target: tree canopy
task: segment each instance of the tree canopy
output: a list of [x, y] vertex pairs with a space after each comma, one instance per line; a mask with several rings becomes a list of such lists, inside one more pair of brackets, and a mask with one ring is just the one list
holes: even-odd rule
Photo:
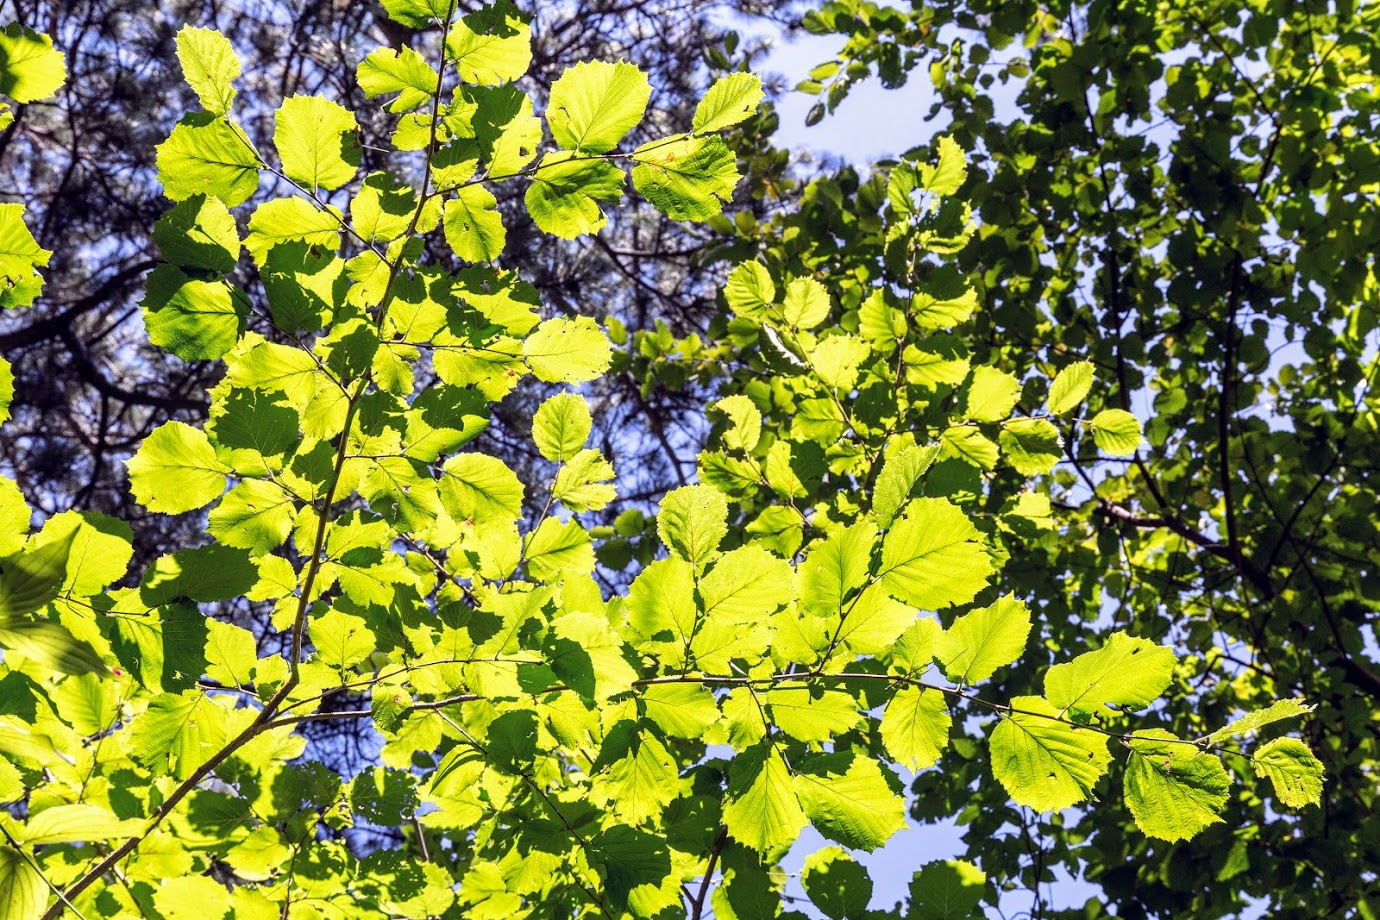
[[[935, 141], [867, 167], [797, 164], [771, 141], [776, 121], [750, 46], [722, 27], [710, 2], [658, 30], [657, 4], [596, 4], [574, 11], [436, 0], [384, 0], [381, 10], [252, 6], [221, 23], [120, 9], [100, 27], [24, 14], [0, 33], [1, 145], [22, 151], [70, 140], [65, 174], [46, 161], [0, 159], [18, 200], [0, 205], [0, 291], [18, 374], [0, 362], [9, 473], [0, 483], [0, 914], [17, 918], [622, 917], [963, 917], [1008, 910], [1019, 888], [1030, 916], [1316, 916], [1373, 913], [1376, 538], [1370, 461], [1377, 351], [1371, 232], [1375, 11], [1243, 4], [826, 3], [803, 12], [806, 30], [840, 36], [841, 53], [804, 83], [824, 121], [861, 79], [929, 79], [937, 91]], [[969, 852], [908, 867], [905, 892], [860, 863], [913, 821], [962, 824]], [[117, 87], [134, 73], [119, 42], [144, 30], [189, 108], [139, 115]], [[782, 866], [808, 826], [826, 841], [793, 877]], [[1088, 904], [1055, 906], [1059, 877], [1096, 886]], [[108, 196], [80, 206], [68, 183]]]

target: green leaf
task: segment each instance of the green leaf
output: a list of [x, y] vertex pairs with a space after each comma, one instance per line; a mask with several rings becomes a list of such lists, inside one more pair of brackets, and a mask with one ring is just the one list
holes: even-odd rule
[[1063, 809], [1086, 800], [1096, 782], [1106, 770], [1110, 762], [1106, 736], [1089, 729], [1058, 721], [1058, 711], [1040, 697], [1016, 697], [1010, 703], [1012, 711], [993, 729], [990, 740], [993, 773], [1015, 803], [1043, 812]]
[[132, 720], [130, 740], [134, 757], [150, 769], [167, 770], [178, 780], [186, 780], [208, 759], [220, 750], [226, 742], [226, 711], [198, 691], [187, 691], [179, 695], [161, 694], [151, 700], [146, 711]]
[[671, 854], [663, 835], [639, 830], [622, 825], [615, 825], [600, 832], [591, 839], [589, 848], [592, 861], [602, 869], [605, 892], [610, 903], [620, 914], [625, 908], [633, 917], [646, 918], [666, 916], [665, 911], [681, 903], [680, 887], [672, 867]]
[[1119, 409], [1108, 409], [1100, 412], [1087, 422], [1092, 431], [1094, 441], [1099, 449], [1113, 456], [1131, 456], [1139, 449], [1142, 438], [1140, 422], [1130, 413]]
[[104, 674], [107, 670], [100, 657], [89, 644], [74, 637], [70, 631], [58, 623], [46, 620], [31, 620], [0, 616], [0, 648], [16, 651], [44, 665], [59, 674], [76, 675], [94, 672]]
[[662, 541], [673, 554], [700, 568], [717, 555], [718, 545], [727, 533], [727, 503], [722, 494], [708, 486], [692, 485], [669, 491], [662, 500], [657, 517], [657, 530]]
[[[757, 546], [745, 546], [731, 551], [718, 558], [711, 569], [701, 578], [698, 586], [706, 619], [712, 618], [724, 623], [749, 623], [764, 617], [781, 605], [790, 603], [796, 597], [795, 572], [786, 561]], [[699, 538], [695, 535], [686, 536], [686, 546]], [[696, 562], [690, 555], [684, 555], [687, 561]]]
[[686, 683], [648, 685], [639, 696], [647, 717], [668, 735], [678, 738], [694, 739], [702, 737], [705, 731], [719, 720], [719, 709], [712, 694], [702, 684]]
[[263, 555], [283, 544], [291, 530], [296, 508], [291, 498], [278, 484], [264, 480], [245, 480], [229, 491], [210, 514], [208, 531], [220, 544], [246, 549], [255, 555]]
[[457, 197], [445, 201], [443, 223], [446, 239], [456, 255], [468, 262], [483, 262], [495, 260], [504, 250], [506, 235], [495, 197], [481, 185], [471, 185], [458, 188]]
[[206, 676], [229, 687], [244, 687], [252, 684], [258, 659], [255, 637], [250, 631], [236, 625], [208, 619], [206, 623], [208, 630], [205, 652], [207, 662]]
[[1046, 419], [1040, 418], [1013, 419], [1003, 426], [1000, 436], [1000, 445], [1012, 467], [1023, 476], [1047, 475], [1062, 458], [1062, 440], [1056, 427]]
[[830, 846], [817, 850], [806, 857], [801, 876], [801, 884], [813, 904], [832, 920], [860, 920], [867, 916], [867, 907], [872, 897], [873, 884], [865, 869], [840, 848]]
[[634, 166], [632, 176], [634, 187], [648, 202], [674, 220], [704, 222], [722, 212], [723, 203], [731, 200], [739, 178], [734, 154], [720, 138], [703, 138], [689, 136], [650, 142], [633, 151]]
[[882, 740], [888, 754], [895, 762], [914, 772], [934, 766], [947, 744], [952, 720], [943, 695], [939, 690], [908, 685], [901, 688], [887, 705], [880, 727]]
[[924, 447], [912, 446], [903, 448], [888, 457], [878, 477], [872, 498], [873, 502], [872, 514], [879, 526], [884, 529], [891, 527], [896, 515], [917, 492], [916, 487], [933, 464], [939, 453], [939, 445], [929, 445]]
[[[638, 675], [622, 654], [622, 642], [604, 616], [576, 610], [551, 622], [552, 656], [548, 663], [564, 683], [584, 697], [600, 702], [630, 690]], [[657, 762], [655, 770], [662, 771], [661, 787], [674, 780], [666, 777], [665, 750], [658, 744], [651, 754]], [[671, 778], [675, 777], [675, 767], [671, 766]]]
[[1025, 648], [1031, 625], [1030, 612], [1026, 604], [1007, 593], [989, 607], [976, 609], [958, 618], [939, 638], [936, 649], [936, 659], [948, 677], [960, 683], [971, 685], [987, 679], [999, 668], [1017, 661]]
[[988, 438], [976, 427], [969, 425], [958, 425], [946, 428], [941, 437], [940, 446], [940, 460], [957, 459], [985, 471], [989, 471], [995, 468], [998, 457], [998, 446]]
[[[14, 380], [12, 368], [8, 361], [0, 357], [0, 424], [9, 419], [11, 406], [14, 394]], [[0, 524], [0, 531], [3, 531], [3, 524]]]
[[218, 460], [205, 432], [176, 421], [166, 423], [150, 434], [133, 457], [126, 464], [133, 493], [137, 501], [150, 511], [171, 514], [178, 514], [200, 508], [220, 496], [226, 486], [226, 475], [231, 469]]
[[436, 72], [419, 53], [410, 47], [405, 46], [400, 49], [380, 48], [371, 52], [357, 68], [357, 80], [367, 99], [399, 92], [399, 96], [389, 105], [389, 111], [396, 113], [405, 112], [416, 108], [438, 93], [438, 78]]
[[820, 340], [810, 354], [810, 361], [816, 374], [825, 385], [844, 394], [853, 389], [864, 361], [872, 356], [871, 347], [860, 337], [847, 334], [829, 336]]
[[20, 834], [15, 835], [20, 842], [31, 846], [79, 842], [95, 842], [136, 835], [142, 830], [144, 823], [141, 819], [121, 820], [105, 809], [88, 804], [66, 804], [46, 808], [29, 818]]
[[958, 338], [944, 334], [924, 340], [925, 348], [914, 344], [908, 344], [901, 355], [907, 382], [928, 389], [934, 389], [941, 386], [959, 386], [968, 375], [970, 364], [966, 349]]
[[1216, 744], [1230, 737], [1247, 734], [1275, 722], [1304, 715], [1313, 711], [1314, 707], [1306, 704], [1302, 698], [1285, 698], [1273, 702], [1264, 709], [1250, 712], [1208, 735], [1209, 742]]
[[360, 163], [361, 149], [358, 139], [358, 125], [354, 114], [333, 101], [317, 96], [296, 95], [286, 98], [274, 116], [274, 143], [282, 162], [284, 175], [311, 190], [339, 188], [353, 179]]
[[201, 269], [224, 274], [233, 270], [238, 262], [241, 244], [235, 220], [221, 200], [203, 195], [195, 195], [177, 204], [155, 223], [152, 236], [163, 258], [174, 265], [186, 269]]
[[593, 573], [595, 562], [591, 540], [587, 532], [575, 521], [563, 522], [554, 517], [547, 517], [527, 539], [524, 556], [531, 574], [537, 580], [555, 583], [574, 575]]
[[973, 368], [967, 396], [968, 417], [979, 422], [996, 422], [1007, 418], [1020, 398], [1022, 387], [1020, 381], [1010, 374], [987, 366]]
[[986, 874], [974, 864], [963, 860], [948, 860], [929, 862], [915, 873], [910, 884], [910, 906], [905, 920], [967, 920], [980, 915], [978, 911], [981, 900], [986, 890]]
[[187, 361], [214, 360], [227, 354], [244, 334], [249, 306], [244, 296], [224, 281], [206, 281], [194, 278], [172, 265], [160, 265], [148, 276], [145, 296], [141, 304], [150, 342]]
[[807, 822], [788, 769], [775, 747], [767, 742], [751, 748], [735, 758], [730, 768], [727, 798], [723, 808], [723, 821], [731, 837], [761, 854], [781, 851], [795, 841]]
[[232, 82], [241, 75], [241, 64], [229, 40], [216, 30], [184, 26], [176, 35], [177, 53], [186, 82], [197, 94], [203, 109], [214, 115], [224, 115], [229, 112], [237, 92]]
[[566, 69], [551, 87], [547, 111], [547, 119], [553, 138], [563, 149], [588, 154], [601, 154], [612, 150], [641, 120], [650, 96], [650, 85], [645, 74], [631, 63], [580, 62]]
[[805, 610], [815, 615], [824, 617], [836, 615], [843, 611], [847, 598], [866, 583], [877, 532], [876, 527], [864, 520], [844, 529], [838, 530], [824, 541], [815, 543], [800, 568], [801, 600]]
[[47, 905], [49, 890], [42, 876], [21, 851], [9, 846], [0, 845], [0, 915], [10, 920], [39, 920]]
[[231, 897], [226, 888], [214, 877], [188, 875], [162, 880], [152, 894], [153, 906], [165, 920], [224, 920], [231, 908]]
[[442, 501], [448, 511], [457, 522], [471, 520], [480, 525], [510, 525], [521, 516], [524, 489], [517, 477], [500, 459], [477, 453], [463, 453], [450, 458], [444, 465], [440, 488]]
[[249, 223], [249, 233], [244, 244], [260, 266], [264, 266], [270, 250], [283, 243], [301, 242], [333, 252], [340, 248], [341, 215], [332, 208], [323, 211], [305, 198], [294, 196], [266, 201], [257, 207]]
[[19, 103], [37, 102], [53, 96], [67, 79], [64, 55], [54, 48], [51, 38], [17, 23], [13, 23], [0, 30], [0, 93]]
[[735, 267], [728, 277], [723, 292], [729, 308], [738, 316], [748, 319], [762, 319], [775, 300], [776, 288], [766, 267], [757, 262], [746, 262]]
[[760, 439], [762, 427], [762, 414], [749, 397], [742, 394], [734, 394], [711, 404], [710, 408], [727, 416], [732, 424], [723, 436], [724, 444], [730, 450], [750, 451], [755, 448]]
[[985, 586], [993, 564], [982, 544], [979, 532], [961, 510], [944, 499], [920, 498], [912, 501], [903, 516], [884, 539], [879, 582], [891, 595], [915, 608], [933, 610], [970, 601]]
[[869, 756], [853, 753], [818, 754], [804, 760], [794, 778], [795, 790], [809, 820], [823, 836], [850, 848], [872, 851], [883, 845], [891, 836], [905, 827], [905, 801], [892, 785], [900, 785], [891, 774], [884, 774], [877, 762]]
[[580, 451], [564, 466], [560, 469], [552, 488], [552, 497], [573, 512], [580, 513], [604, 508], [617, 497], [615, 487], [610, 483], [615, 477], [615, 470], [599, 451], [590, 449]]
[[543, 457], [552, 462], [563, 462], [569, 460], [584, 447], [592, 428], [592, 417], [585, 399], [576, 393], [562, 392], [548, 399], [538, 408], [533, 418], [532, 434], [535, 442]]
[[103, 623], [103, 630], [120, 665], [129, 670], [142, 687], [153, 692], [180, 692], [194, 686], [206, 669], [207, 619], [191, 604], [180, 603], [141, 615], [116, 617]]
[[963, 151], [950, 135], [944, 135], [937, 140], [938, 158], [935, 164], [917, 164], [921, 188], [936, 195], [949, 196], [956, 194], [967, 177], [967, 169]]
[[44, 542], [33, 541], [22, 552], [0, 559], [0, 618], [7, 620], [39, 611], [60, 594], [65, 577], [71, 549], [76, 536], [75, 531], [68, 531], [59, 538]]
[[1134, 710], [1145, 708], [1160, 696], [1171, 682], [1176, 659], [1172, 650], [1144, 639], [1133, 638], [1121, 631], [1113, 633], [1102, 648], [1079, 656], [1070, 662], [1054, 666], [1046, 673], [1044, 685], [1046, 698], [1056, 708], [1079, 714], [1095, 715], [1105, 706]]
[[527, 363], [539, 380], [551, 383], [584, 383], [598, 378], [607, 370], [611, 362], [612, 352], [608, 338], [591, 317], [577, 316], [572, 318], [559, 317], [543, 321], [523, 343], [523, 352]]
[[1219, 757], [1201, 751], [1194, 745], [1179, 741], [1166, 731], [1153, 729], [1135, 733], [1130, 743], [1131, 753], [1124, 780], [1126, 802], [1139, 828], [1149, 836], [1170, 841], [1189, 839], [1208, 826], [1221, 821], [1218, 815], [1228, 796], [1230, 779]]
[[582, 235], [596, 233], [605, 226], [607, 219], [598, 202], [617, 203], [624, 192], [625, 178], [623, 171], [614, 164], [602, 159], [578, 159], [567, 153], [550, 153], [543, 158], [525, 195], [525, 203], [530, 216], [539, 229], [563, 239], [574, 239]]
[[953, 329], [970, 318], [977, 308], [976, 292], [971, 289], [967, 289], [957, 297], [939, 298], [925, 292], [919, 292], [914, 296], [909, 314], [910, 318], [917, 328], [928, 332]]
[[1275, 739], [1257, 748], [1252, 755], [1252, 767], [1258, 777], [1268, 777], [1280, 802], [1290, 807], [1297, 808], [1321, 803], [1323, 765], [1305, 744], [1297, 738], [1284, 737]]
[[141, 598], [151, 606], [166, 604], [183, 597], [201, 603], [228, 600], [247, 592], [258, 579], [258, 567], [243, 549], [212, 544], [196, 548], [180, 550], [169, 556], [160, 557], [145, 574], [140, 587]]
[[338, 610], [330, 610], [321, 616], [312, 618], [308, 625], [308, 634], [316, 651], [314, 660], [338, 671], [343, 671], [354, 666], [369, 656], [378, 645], [377, 638], [364, 619]]
[[688, 644], [694, 630], [697, 612], [694, 594], [694, 570], [690, 563], [674, 556], [648, 564], [630, 586], [626, 607], [630, 628], [646, 640], [661, 639], [683, 645]]
[[32, 515], [32, 511], [16, 483], [11, 479], [0, 477], [0, 555], [8, 556], [20, 550], [28, 538]]
[[806, 330], [812, 329], [827, 320], [832, 308], [830, 297], [826, 288], [814, 278], [795, 278], [788, 282], [782, 308], [786, 322], [794, 328]]
[[1051, 384], [1046, 404], [1049, 412], [1055, 415], [1066, 415], [1074, 410], [1088, 396], [1093, 380], [1093, 364], [1087, 361], [1080, 361], [1066, 366], [1057, 373]]
[[493, 86], [517, 80], [526, 74], [531, 64], [531, 29], [515, 5], [507, 0], [500, 1], [461, 18], [451, 26], [446, 42], [446, 52], [454, 63], [461, 80], [467, 83]]
[[713, 83], [697, 106], [693, 120], [693, 131], [697, 134], [720, 131], [739, 123], [754, 114], [763, 96], [761, 80], [757, 75], [749, 73], [733, 73], [720, 78]]
[[609, 733], [591, 770], [595, 795], [611, 806], [615, 817], [631, 824], [640, 824], [650, 819], [658, 819], [665, 808], [679, 793], [680, 779], [675, 760], [656, 736], [648, 731], [639, 731], [633, 722], [625, 721], [615, 726]]
[[39, 247], [23, 220], [24, 205], [11, 203], [0, 203], [0, 281], [10, 285], [16, 285], [38, 277], [34, 268], [47, 265], [52, 253]]
[[257, 189], [262, 162], [258, 154], [237, 127], [225, 119], [188, 116], [174, 128], [168, 139], [158, 147], [157, 161], [158, 177], [168, 198], [178, 202], [202, 194], [220, 199], [227, 207], [236, 207], [250, 198]]
[[793, 687], [785, 688], [777, 687], [769, 690], [761, 697], [774, 724], [793, 738], [806, 742], [824, 742], [857, 726], [861, 717], [857, 701], [852, 694], [838, 690]]
[[366, 820], [382, 826], [395, 826], [415, 811], [417, 804], [416, 786], [414, 778], [408, 773], [376, 766], [371, 770], [366, 770], [355, 777], [350, 786], [349, 796], [350, 804], [354, 811]]

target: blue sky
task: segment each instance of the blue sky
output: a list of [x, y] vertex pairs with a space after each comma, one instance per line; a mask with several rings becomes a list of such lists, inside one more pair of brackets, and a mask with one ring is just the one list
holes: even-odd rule
[[[834, 113], [813, 127], [805, 127], [805, 116], [817, 99], [804, 93], [790, 92], [778, 104], [781, 125], [777, 139], [781, 145], [839, 157], [860, 165], [887, 156], [893, 156], [930, 138], [935, 132], [934, 126], [922, 120], [935, 99], [923, 73], [918, 73], [900, 90], [886, 90], [874, 79], [854, 88]], [[804, 79], [813, 67], [831, 59], [842, 45], [843, 37], [802, 34], [792, 40], [780, 42], [766, 60], [763, 70], [785, 76], [790, 87]]]

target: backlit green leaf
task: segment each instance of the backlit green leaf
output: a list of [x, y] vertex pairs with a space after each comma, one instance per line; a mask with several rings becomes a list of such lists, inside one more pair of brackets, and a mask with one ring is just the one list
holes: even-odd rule
[[141, 304], [150, 342], [187, 361], [212, 360], [222, 357], [233, 348], [245, 331], [249, 304], [239, 291], [223, 281], [206, 281], [194, 278], [173, 265], [160, 265], [149, 275], [145, 297]]
[[1008, 593], [988, 607], [976, 609], [958, 618], [939, 638], [936, 649], [936, 660], [951, 679], [967, 685], [988, 679], [998, 668], [1015, 662], [1024, 651], [1031, 626], [1030, 611], [1024, 603]]
[[242, 74], [240, 62], [229, 40], [216, 30], [185, 26], [176, 34], [177, 52], [186, 82], [197, 94], [203, 108], [212, 115], [224, 115], [229, 112], [237, 92], [232, 83]]
[[1226, 800], [1230, 779], [1219, 758], [1175, 739], [1173, 735], [1159, 728], [1136, 733], [1131, 743], [1132, 752], [1125, 776], [1125, 791], [1127, 804], [1141, 830], [1150, 836], [1171, 841], [1191, 838], [1207, 826], [1222, 821], [1218, 814]]
[[727, 532], [727, 503], [722, 495], [711, 487], [695, 485], [679, 488], [667, 493], [663, 499], [657, 517], [657, 529], [662, 541], [673, 554], [700, 568], [717, 554], [718, 545]]
[[294, 95], [286, 99], [274, 115], [274, 143], [282, 162], [284, 175], [312, 190], [338, 188], [353, 179], [360, 162], [361, 149], [357, 137], [358, 125], [354, 115], [336, 102], [317, 96]]
[[934, 765], [948, 743], [951, 718], [942, 693], [934, 689], [903, 686], [887, 705], [881, 724], [881, 735], [888, 754], [895, 762], [914, 772]]
[[717, 79], [698, 103], [693, 120], [693, 130], [698, 134], [722, 130], [737, 124], [754, 114], [763, 96], [761, 80], [757, 75], [749, 73], [733, 73]]
[[734, 154], [720, 138], [700, 138], [691, 136], [650, 142], [633, 151], [634, 166], [632, 177], [635, 189], [651, 204], [674, 220], [689, 221], [705, 221], [720, 213], [724, 202], [730, 201], [739, 178]]
[[523, 343], [523, 353], [528, 365], [539, 380], [555, 383], [582, 383], [595, 379], [608, 369], [611, 358], [611, 347], [609, 341], [593, 319], [584, 315], [571, 318], [560, 317], [543, 321]]
[[905, 800], [898, 792], [900, 782], [886, 775], [872, 757], [851, 754], [822, 754], [806, 759], [795, 774], [794, 785], [805, 813], [818, 831], [827, 838], [851, 848], [872, 851], [883, 845], [891, 836], [905, 827]]
[[217, 498], [224, 490], [229, 467], [217, 459], [214, 450], [204, 432], [183, 423], [167, 422], [152, 433], [126, 465], [135, 498], [150, 511], [177, 514], [200, 508]]
[[526, 73], [531, 63], [531, 29], [515, 5], [507, 0], [500, 1], [462, 17], [452, 25], [447, 36], [446, 51], [464, 82], [490, 86], [515, 81]]
[[1046, 698], [1056, 708], [1082, 714], [1095, 714], [1107, 705], [1130, 710], [1143, 709], [1159, 697], [1170, 684], [1176, 660], [1172, 649], [1116, 631], [1102, 648], [1079, 656], [1070, 662], [1054, 666], [1046, 673], [1044, 685]]
[[567, 461], [583, 448], [591, 431], [592, 417], [587, 404], [582, 397], [574, 393], [566, 392], [557, 394], [544, 402], [537, 410], [533, 418], [533, 438], [539, 450], [546, 459], [555, 462]]
[[49, 890], [42, 876], [21, 851], [9, 846], [0, 845], [0, 914], [11, 920], [39, 920], [47, 905]]
[[1093, 365], [1085, 360], [1068, 365], [1060, 370], [1051, 384], [1047, 401], [1047, 408], [1053, 415], [1065, 415], [1073, 411], [1088, 396], [1093, 380]]
[[614, 203], [622, 197], [625, 183], [624, 173], [614, 164], [602, 159], [575, 158], [572, 154], [552, 153], [543, 158], [525, 195], [525, 204], [532, 219], [541, 230], [564, 239], [574, 239], [578, 236], [597, 233], [608, 221], [600, 206], [600, 202]]
[[67, 78], [64, 54], [54, 48], [52, 40], [48, 35], [34, 31], [18, 23], [12, 23], [0, 30], [0, 93], [19, 103], [39, 102], [55, 94]]
[[1142, 439], [1140, 423], [1131, 413], [1118, 409], [1107, 409], [1096, 414], [1087, 424], [1091, 428], [1094, 440], [1099, 449], [1113, 456], [1130, 456], [1139, 449]]
[[493, 195], [480, 184], [460, 188], [456, 197], [445, 201], [443, 224], [447, 241], [458, 257], [470, 262], [492, 261], [501, 254], [505, 245], [506, 233]]
[[1012, 711], [991, 731], [990, 746], [993, 773], [1015, 803], [1043, 812], [1060, 810], [1085, 801], [1110, 762], [1106, 736], [1091, 729], [1078, 727], [1058, 720], [1058, 711], [1040, 697], [1016, 697], [1011, 702]]
[[793, 843], [807, 822], [786, 764], [773, 745], [764, 744], [744, 753], [735, 759], [730, 772], [728, 795], [723, 808], [724, 823], [733, 838], [761, 854], [781, 850]]
[[167, 197], [175, 201], [181, 201], [202, 194], [220, 199], [227, 207], [235, 207], [245, 202], [257, 189], [262, 162], [257, 152], [238, 128], [224, 118], [211, 118], [188, 116], [174, 128], [168, 139], [159, 146], [157, 158], [158, 176]]
[[935, 610], [972, 600], [985, 585], [993, 565], [983, 547], [980, 534], [962, 511], [944, 499], [920, 498], [912, 501], [905, 513], [884, 539], [879, 581], [898, 600], [920, 609]]
[[614, 148], [624, 136], [640, 122], [650, 96], [650, 85], [645, 75], [632, 63], [580, 62], [570, 67], [552, 84], [547, 111], [547, 119], [554, 139], [563, 149], [588, 154], [604, 153]]
[[1257, 748], [1252, 756], [1252, 767], [1257, 776], [1269, 778], [1278, 799], [1287, 806], [1295, 808], [1319, 804], [1322, 792], [1323, 766], [1306, 744], [1296, 738], [1283, 737], [1275, 739]]

